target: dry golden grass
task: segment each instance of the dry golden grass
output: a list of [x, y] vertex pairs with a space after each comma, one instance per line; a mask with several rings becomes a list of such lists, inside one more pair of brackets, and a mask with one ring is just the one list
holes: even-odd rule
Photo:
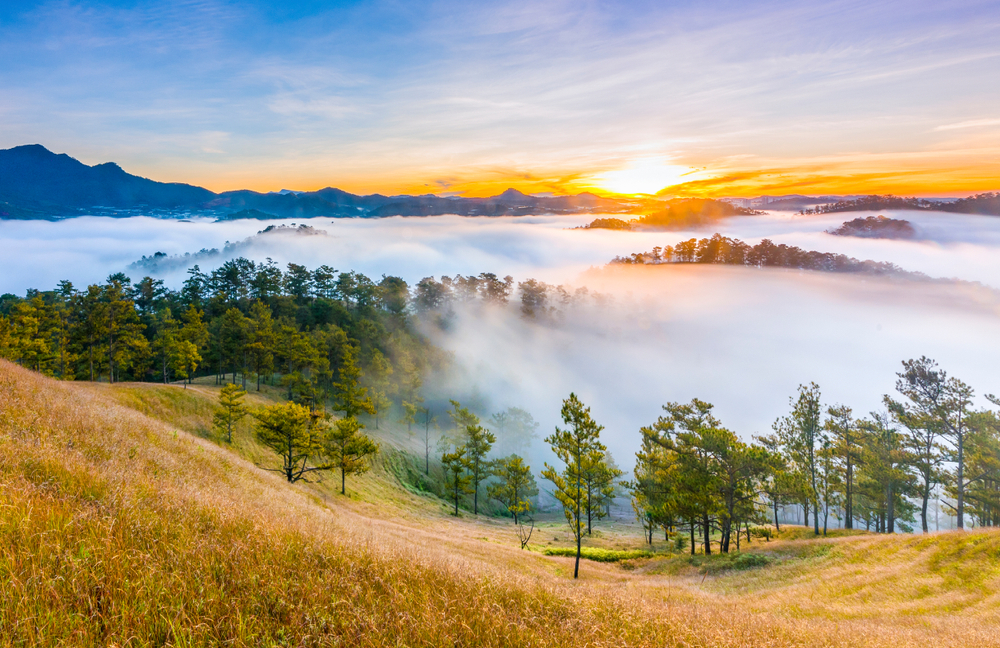
[[[273, 646], [401, 645], [416, 646], [799, 646], [1000, 645], [996, 609], [997, 533], [928, 538], [868, 538], [827, 541], [833, 548], [812, 551], [760, 571], [699, 581], [699, 576], [659, 576], [626, 571], [617, 566], [586, 563], [580, 583], [569, 579], [571, 561], [517, 550], [508, 524], [448, 517], [427, 501], [421, 516], [379, 515], [376, 503], [330, 497], [311, 486], [290, 486], [230, 450], [194, 435], [206, 413], [192, 394], [144, 394], [147, 386], [105, 386], [56, 382], [0, 361], [0, 646]], [[910, 597], [925, 591], [926, 610], [911, 606]], [[393, 489], [385, 478], [373, 495]], [[163, 422], [176, 410], [178, 425]]]

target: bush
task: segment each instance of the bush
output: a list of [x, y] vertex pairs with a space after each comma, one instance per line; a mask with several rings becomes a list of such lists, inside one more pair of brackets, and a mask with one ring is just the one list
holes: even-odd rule
[[772, 561], [765, 555], [753, 553], [739, 553], [733, 561], [733, 569], [742, 570], [766, 566]]
[[727, 554], [717, 554], [706, 556], [702, 554], [687, 557], [684, 562], [698, 568], [699, 573], [714, 575], [729, 571], [739, 571], [762, 567], [771, 563], [772, 559], [765, 555], [754, 553], [731, 553]]

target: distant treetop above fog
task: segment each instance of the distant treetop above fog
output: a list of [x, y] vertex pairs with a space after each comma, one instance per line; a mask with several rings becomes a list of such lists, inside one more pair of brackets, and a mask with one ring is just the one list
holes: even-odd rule
[[800, 214], [820, 214], [857, 211], [904, 210], [933, 211], [1000, 216], [1000, 193], [983, 193], [953, 201], [935, 200], [901, 197], [890, 195], [869, 195], [854, 199], [842, 200], [810, 209], [803, 209]]
[[654, 229], [685, 230], [713, 224], [725, 218], [737, 216], [759, 215], [765, 213], [720, 200], [693, 198], [677, 198], [666, 202], [661, 208], [638, 218], [626, 221], [618, 218], [599, 218], [578, 229], [606, 229], [617, 230]]
[[905, 220], [888, 218], [882, 215], [859, 218], [845, 222], [838, 228], [834, 230], [828, 230], [827, 233], [839, 236], [849, 236], [865, 238], [904, 239], [911, 239], [916, 237], [916, 231], [910, 222]]

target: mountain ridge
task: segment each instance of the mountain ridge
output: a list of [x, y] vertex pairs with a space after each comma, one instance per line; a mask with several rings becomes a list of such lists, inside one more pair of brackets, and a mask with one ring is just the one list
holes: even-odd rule
[[161, 215], [182, 217], [198, 212], [226, 219], [242, 218], [244, 213], [266, 213], [281, 218], [427, 216], [454, 214], [465, 216], [510, 216], [546, 213], [575, 213], [595, 211], [625, 213], [636, 209], [635, 203], [583, 193], [571, 196], [547, 197], [532, 196], [510, 188], [499, 195], [485, 198], [443, 197], [431, 194], [386, 196], [381, 194], [358, 195], [329, 186], [316, 191], [289, 191], [265, 193], [244, 189], [217, 193], [198, 186], [181, 183], [165, 183], [130, 174], [113, 161], [89, 166], [64, 153], [56, 154], [38, 143], [0, 150], [0, 219], [58, 219], [84, 215], [131, 216], [139, 212], [160, 211], [175, 212]]

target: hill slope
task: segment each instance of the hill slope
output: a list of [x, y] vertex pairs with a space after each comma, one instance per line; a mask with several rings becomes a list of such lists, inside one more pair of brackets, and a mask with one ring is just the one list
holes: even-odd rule
[[[517, 550], [505, 525], [433, 514], [407, 519], [325, 494], [309, 486], [291, 486], [223, 447], [165, 423], [176, 415], [183, 428], [197, 432], [210, 414], [211, 388], [184, 390], [177, 386], [76, 384], [53, 381], [0, 360], [0, 645], [235, 645], [694, 646], [801, 646], [998, 645], [996, 565], [1000, 534], [993, 532], [920, 538], [869, 538], [759, 545], [776, 562], [761, 570], [707, 578], [674, 557], [678, 570], [654, 560], [631, 572], [612, 566], [587, 563], [581, 582], [567, 579], [569, 560]], [[935, 605], [903, 608], [883, 604], [927, 590]], [[895, 568], [897, 580], [878, 585]], [[882, 570], [870, 572], [869, 555]], [[925, 578], [927, 564], [938, 570]]]

